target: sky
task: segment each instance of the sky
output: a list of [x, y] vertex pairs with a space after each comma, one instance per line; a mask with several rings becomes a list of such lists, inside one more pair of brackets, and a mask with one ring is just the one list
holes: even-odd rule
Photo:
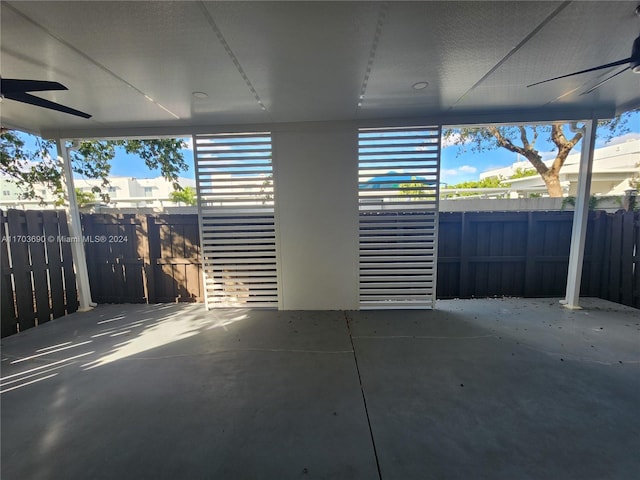
[[[478, 180], [481, 172], [510, 165], [518, 160], [516, 155], [502, 148], [492, 151], [479, 154], [470, 152], [464, 152], [464, 148], [459, 146], [443, 144], [441, 155], [441, 183], [451, 185], [472, 180]], [[141, 178], [148, 178], [160, 176], [160, 171], [150, 171], [145, 165], [143, 160], [133, 155], [126, 154], [123, 149], [119, 149], [112, 163], [111, 175], [116, 176], [127, 176]], [[613, 139], [611, 144], [631, 138], [640, 139], [640, 111], [631, 113], [628, 125], [630, 129], [629, 133], [620, 138]], [[193, 179], [194, 175], [192, 146], [190, 137], [184, 141], [188, 144], [188, 148], [182, 150], [185, 160], [189, 167], [188, 171], [180, 173], [181, 177]], [[554, 158], [553, 150], [554, 145], [546, 138], [541, 135], [536, 143], [536, 147], [542, 154], [544, 160]], [[32, 145], [34, 140], [25, 135], [26, 146]], [[599, 138], [596, 143], [596, 148], [604, 145], [603, 139]], [[580, 152], [580, 143], [571, 152]]]

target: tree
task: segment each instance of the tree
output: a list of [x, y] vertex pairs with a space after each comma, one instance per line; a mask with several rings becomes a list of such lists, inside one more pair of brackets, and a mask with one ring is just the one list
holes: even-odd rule
[[94, 193], [90, 191], [91, 192], [85, 192], [78, 188], [75, 188], [77, 202], [79, 206], [84, 206], [90, 204], [96, 203], [96, 197]]
[[[547, 188], [549, 195], [553, 197], [562, 197], [562, 190], [559, 179], [560, 171], [571, 151], [583, 137], [581, 132], [571, 132], [568, 124], [554, 124], [548, 125], [532, 125], [504, 126], [470, 127], [447, 129], [443, 132], [445, 140], [455, 145], [462, 146], [463, 152], [467, 149], [479, 153], [503, 148], [509, 151], [523, 156], [531, 163], [535, 170], [542, 178]], [[610, 141], [613, 137], [629, 131], [628, 122], [631, 111], [609, 120], [599, 122], [598, 126], [604, 131], [606, 141]], [[546, 135], [556, 148], [555, 157], [549, 166], [542, 160], [542, 155], [535, 145], [540, 135]]]
[[[115, 140], [103, 141], [89, 140], [80, 142], [70, 155], [72, 171], [87, 178], [102, 180], [102, 187], [108, 186], [108, 178], [111, 167], [110, 163], [116, 154], [116, 148], [123, 148], [128, 154], [135, 154], [143, 159], [149, 169], [159, 169], [163, 177], [173, 183], [174, 189], [181, 190], [177, 174], [188, 169], [181, 150], [187, 146], [181, 139], [151, 139], [147, 140]], [[36, 148], [28, 150], [17, 132], [4, 129], [0, 133], [0, 173], [15, 183], [21, 189], [21, 198], [42, 200], [41, 196], [36, 193], [35, 186], [39, 184], [43, 185], [51, 191], [62, 201], [66, 193], [63, 183], [64, 178], [62, 166], [58, 160], [53, 142], [36, 137]], [[97, 189], [103, 200], [108, 202], [108, 195]]]
[[[640, 190], [640, 172], [635, 174], [634, 175], [629, 181], [629, 184], [631, 189]], [[636, 167], [640, 168], [640, 163], [636, 163]]]
[[420, 196], [425, 196], [429, 193], [428, 185], [421, 181], [416, 178], [416, 176], [412, 176], [409, 182], [401, 183], [398, 186], [399, 192], [398, 190], [399, 195], [413, 196], [418, 201], [420, 198]]
[[526, 169], [519, 167], [517, 167], [513, 173], [509, 178], [512, 179], [524, 178], [537, 175], [539, 173], [534, 169]]
[[175, 203], [183, 203], [188, 206], [195, 206], [197, 201], [196, 196], [196, 192], [194, 188], [190, 187], [187, 187], [180, 190], [175, 190], [170, 193], [171, 200]]

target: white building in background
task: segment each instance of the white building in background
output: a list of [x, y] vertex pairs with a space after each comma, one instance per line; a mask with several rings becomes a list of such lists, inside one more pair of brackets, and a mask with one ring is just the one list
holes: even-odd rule
[[[591, 191], [592, 195], [609, 196], [621, 196], [632, 187], [629, 182], [635, 175], [640, 175], [640, 139], [632, 139], [625, 142], [599, 148], [594, 151], [594, 156]], [[580, 157], [580, 152], [568, 156], [566, 161], [560, 172], [560, 181], [565, 195], [572, 196], [576, 195]], [[545, 192], [545, 184], [539, 175], [507, 180], [511, 185], [510, 190], [512, 197], [522, 192], [526, 197], [526, 192], [539, 191]], [[480, 173], [480, 179], [499, 176], [507, 178], [514, 174], [518, 169], [525, 170], [534, 168], [528, 161], [519, 161], [509, 166]], [[546, 164], [550, 166], [553, 160], [547, 160]]]
[[[104, 203], [96, 193], [96, 203], [115, 208], [151, 208], [176, 207], [175, 203], [170, 200], [170, 195], [173, 190], [173, 185], [162, 177], [148, 178], [122, 177], [108, 177], [109, 187], [101, 187], [101, 180], [90, 179], [74, 179], [76, 188], [84, 192], [91, 192], [93, 187], [100, 187], [103, 193], [108, 193], [110, 199], [108, 204]], [[30, 201], [23, 200], [19, 198], [20, 191], [16, 185], [4, 177], [0, 176], [0, 207], [5, 208], [41, 208], [38, 200]], [[52, 206], [56, 199], [53, 193], [43, 186], [36, 186], [36, 193], [42, 196], [48, 207]], [[195, 180], [181, 177], [178, 182], [183, 188], [190, 187], [195, 188]]]

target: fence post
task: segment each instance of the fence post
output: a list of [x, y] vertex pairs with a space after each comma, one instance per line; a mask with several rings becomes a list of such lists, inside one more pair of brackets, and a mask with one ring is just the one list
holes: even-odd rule
[[634, 270], [634, 278], [631, 280], [634, 286], [634, 308], [640, 308], [640, 211], [636, 211], [634, 215], [634, 237], [635, 247]]
[[590, 243], [591, 249], [589, 253], [590, 258], [589, 279], [589, 288], [588, 295], [597, 297], [601, 295], [603, 280], [603, 264], [606, 248], [605, 235], [607, 215], [604, 211], [595, 211], [592, 216], [591, 229], [587, 230], [588, 237], [591, 241]]
[[4, 211], [0, 210], [1, 230], [2, 240], [0, 247], [1, 273], [2, 277], [0, 281], [1, 293], [0, 302], [1, 300], [0, 332], [0, 336], [4, 337], [18, 332], [18, 320], [16, 315], [13, 291], [11, 279], [12, 269], [11, 271], [9, 260], [8, 245], [9, 239], [6, 227], [7, 222]]
[[527, 217], [527, 240], [526, 249], [525, 272], [525, 288], [524, 297], [531, 297], [535, 296], [535, 272], [536, 268], [535, 255], [536, 250], [535, 239], [536, 234], [534, 212], [529, 211]]
[[142, 258], [143, 262], [144, 281], [145, 295], [147, 299], [147, 303], [156, 303], [155, 282], [154, 274], [155, 270], [152, 255], [152, 237], [155, 233], [155, 221], [152, 215], [147, 214], [142, 216], [140, 224], [141, 226], [137, 240], [138, 244], [138, 255]]
[[469, 246], [470, 238], [468, 238], [470, 226], [469, 223], [469, 216], [462, 212], [461, 240], [460, 243], [460, 275], [459, 296], [466, 299], [469, 295]]
[[635, 216], [633, 211], [625, 211], [622, 215], [622, 238], [621, 273], [620, 279], [621, 289], [621, 303], [626, 305], [633, 306], [633, 301], [634, 247], [634, 218]]

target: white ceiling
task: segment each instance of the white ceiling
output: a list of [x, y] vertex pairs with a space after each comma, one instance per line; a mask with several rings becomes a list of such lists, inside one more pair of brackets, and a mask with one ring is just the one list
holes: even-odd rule
[[[118, 2], [1, 2], [0, 75], [4, 77], [59, 81], [70, 90], [37, 94], [94, 116], [88, 120], [4, 99], [0, 105], [3, 126], [47, 134], [67, 136], [132, 132], [185, 132], [210, 126], [332, 120], [377, 120], [421, 117], [444, 123], [546, 119], [575, 119], [594, 113], [601, 116], [640, 106], [640, 75], [627, 71], [588, 95], [578, 95], [616, 69], [605, 70], [526, 88], [529, 83], [629, 57], [633, 41], [640, 32], [640, 19], [633, 12], [640, 1], [523, 2]], [[430, 85], [418, 92], [411, 85], [424, 80]], [[194, 90], [208, 93], [208, 99], [193, 98]]]

